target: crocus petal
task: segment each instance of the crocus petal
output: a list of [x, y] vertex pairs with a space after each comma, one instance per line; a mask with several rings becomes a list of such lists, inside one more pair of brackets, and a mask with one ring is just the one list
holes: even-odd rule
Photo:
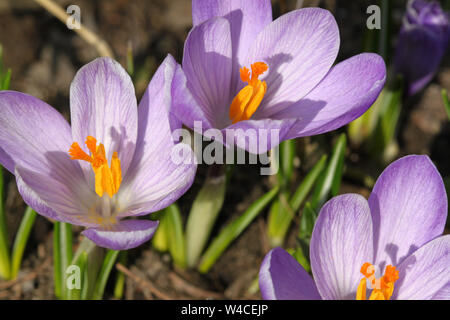
[[230, 25], [228, 21], [224, 18], [213, 18], [194, 28], [190, 32], [185, 43], [183, 61], [183, 67], [187, 80], [187, 85], [199, 105], [203, 110], [208, 120], [216, 127], [223, 126], [222, 121], [229, 121], [228, 110], [230, 102], [230, 86], [232, 74], [232, 55]]
[[169, 113], [172, 105], [171, 95], [172, 83], [177, 65], [173, 57], [168, 56], [158, 69], [148, 87], [139, 105], [139, 131], [135, 155], [129, 171], [122, 184], [118, 194], [119, 202], [124, 209], [124, 215], [130, 215], [145, 214], [159, 210], [167, 206], [184, 194], [191, 185], [195, 176], [196, 166], [193, 152], [187, 144], [177, 143], [178, 136], [172, 131], [181, 129], [181, 123]]
[[232, 125], [223, 130], [222, 131], [222, 136], [226, 138], [225, 145], [229, 146], [233, 143], [240, 148], [244, 149], [253, 154], [261, 154], [266, 153], [276, 147], [282, 142], [287, 139], [287, 135], [296, 121], [296, 119], [285, 119], [281, 120], [266, 119], [262, 120], [254, 120], [242, 121]]
[[396, 72], [402, 74], [406, 83], [407, 94], [412, 95], [418, 92], [426, 86], [432, 79], [436, 73], [446, 51], [447, 39], [441, 39], [438, 35], [434, 35], [424, 28], [418, 27], [408, 31], [402, 30], [398, 38], [397, 49], [395, 55], [395, 64]]
[[393, 299], [406, 300], [415, 300], [444, 299], [443, 293], [447, 293], [446, 299], [450, 299], [448, 288], [450, 284], [450, 236], [446, 235], [438, 238], [430, 242], [419, 249], [403, 261], [398, 268], [400, 277], [396, 285], [396, 289], [394, 293]]
[[158, 221], [142, 220], [126, 220], [120, 221], [117, 225], [101, 228], [89, 228], [81, 233], [99, 246], [115, 250], [128, 250], [137, 247], [146, 242], [152, 237], [158, 225]]
[[89, 205], [93, 200], [96, 195], [87, 185], [86, 181], [80, 172], [78, 184], [72, 183], [68, 184], [49, 175], [26, 169], [19, 166], [15, 166], [15, 173], [18, 189], [26, 203], [37, 212], [44, 216], [63, 222], [86, 226], [96, 225], [91, 223], [85, 218], [88, 211], [89, 213]]
[[353, 57], [340, 63], [331, 69], [329, 73], [314, 90], [301, 100], [284, 110], [275, 115], [274, 118], [279, 119], [294, 118], [298, 119], [287, 136], [288, 139], [315, 135], [335, 130], [345, 125], [359, 117], [373, 104], [379, 95], [385, 83], [386, 77], [386, 67], [382, 58], [375, 54], [365, 53]]
[[239, 80], [239, 68], [242, 64], [251, 45], [257, 36], [266, 26], [272, 22], [272, 10], [270, 0], [194, 0], [192, 3], [192, 13], [194, 27], [214, 17], [224, 17], [229, 21], [231, 33], [233, 64], [233, 69], [232, 92], [236, 91]]
[[406, 257], [426, 243], [441, 235], [444, 229], [447, 215], [447, 197], [443, 181], [435, 166], [427, 156], [407, 156], [391, 164], [381, 175], [378, 179], [369, 200], [374, 226], [374, 238], [376, 258], [376, 262], [382, 270], [387, 265], [399, 265]]
[[369, 262], [373, 259], [373, 245], [371, 216], [367, 201], [361, 195], [349, 194], [334, 198], [324, 205], [320, 213], [313, 231], [310, 248], [311, 265], [315, 281], [320, 294], [324, 299], [331, 300], [356, 299], [356, 290], [361, 279], [360, 269], [364, 263]]
[[186, 127], [196, 130], [196, 124], [198, 123], [203, 128], [197, 133], [202, 134], [202, 129], [209, 129], [213, 127], [212, 123], [216, 120], [209, 118], [205, 112], [206, 108], [202, 108], [200, 104], [196, 100], [188, 88], [186, 76], [181, 66], [177, 64], [172, 85], [172, 112]]
[[[92, 136], [105, 146], [107, 159], [111, 159], [113, 152], [117, 151], [121, 163], [122, 175], [126, 173], [133, 156], [137, 137], [137, 105], [134, 88], [131, 78], [119, 63], [109, 58], [99, 58], [83, 66], [77, 73], [71, 85], [70, 91], [72, 132], [73, 138], [88, 153], [85, 143], [87, 136]], [[87, 177], [93, 180], [93, 173], [90, 164], [84, 161], [80, 161]]]
[[312, 278], [292, 256], [281, 248], [277, 248], [267, 254], [261, 266], [259, 277], [259, 285], [263, 299], [268, 300], [320, 300], [321, 298], [318, 292], [315, 284]]
[[267, 92], [260, 106], [254, 116], [256, 119], [267, 118], [301, 99], [313, 89], [323, 78], [327, 74], [337, 57], [340, 41], [338, 26], [333, 16], [329, 11], [318, 8], [306, 8], [290, 12], [282, 16], [270, 24], [260, 33], [251, 47], [244, 65], [260, 61], [268, 63], [269, 69], [263, 77], [267, 84]]
[[433, 296], [432, 300], [450, 300], [450, 281], [448, 284], [441, 289]]
[[67, 152], [71, 144], [72, 139], [69, 124], [56, 110], [38, 99], [22, 93], [10, 91], [2, 91], [0, 95], [0, 163], [16, 176], [18, 183], [19, 189], [26, 203], [30, 204], [36, 211], [50, 218], [57, 218], [58, 214], [45, 203], [30, 187], [24, 185], [21, 177], [17, 175], [16, 167], [33, 175], [38, 173], [42, 178], [41, 183], [43, 187], [58, 193], [62, 189], [56, 189], [58, 185], [69, 193], [77, 188], [89, 190], [85, 182], [81, 169], [77, 163], [71, 160]]

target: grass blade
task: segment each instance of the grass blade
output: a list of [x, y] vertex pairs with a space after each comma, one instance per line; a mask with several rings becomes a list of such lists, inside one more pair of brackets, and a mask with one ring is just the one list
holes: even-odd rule
[[195, 267], [205, 247], [224, 202], [226, 189], [226, 175], [222, 174], [218, 176], [208, 176], [202, 188], [199, 192], [192, 205], [190, 213], [187, 221], [186, 230], [186, 253], [187, 265], [191, 268]]
[[324, 169], [326, 165], [328, 156], [324, 155], [314, 167], [308, 173], [292, 197], [291, 196], [290, 203], [291, 207], [294, 211], [298, 211], [317, 180], [320, 176]]
[[112, 269], [119, 253], [119, 251], [113, 250], [108, 250], [108, 251], [104, 260], [97, 279], [94, 291], [93, 298], [94, 300], [98, 300], [102, 299], [106, 285]]
[[280, 169], [279, 174], [281, 186], [287, 186], [292, 179], [293, 174], [294, 170], [294, 160], [296, 153], [296, 147], [295, 140], [288, 140], [281, 143], [280, 148]]
[[6, 215], [4, 207], [4, 199], [3, 195], [4, 191], [4, 184], [3, 169], [0, 165], [0, 277], [4, 279], [11, 279], [11, 262], [9, 253], [9, 249], [8, 236], [6, 224]]
[[450, 122], [450, 104], [448, 96], [448, 94], [447, 90], [443, 89], [441, 93], [442, 95], [442, 97], [446, 111], [449, 120]]
[[12, 251], [12, 259], [11, 278], [14, 279], [17, 277], [21, 265], [23, 254], [36, 218], [37, 214], [31, 207], [27, 207], [27, 208], [23, 217], [17, 233], [15, 239]]
[[[116, 282], [114, 290], [114, 297], [117, 299], [122, 299], [123, 297], [125, 281], [125, 275], [123, 272], [119, 271], [117, 273]], [[127, 257], [127, 251], [121, 251], [119, 255], [118, 261], [123, 265], [126, 265]]]
[[314, 210], [318, 210], [328, 199], [331, 193], [333, 186], [336, 190], [340, 184], [340, 180], [342, 173], [342, 167], [345, 155], [347, 142], [346, 136], [347, 135], [343, 134], [339, 137], [338, 141], [334, 147], [327, 169], [323, 172], [318, 184], [316, 186], [311, 202], [311, 206]]
[[161, 211], [156, 214], [160, 216], [159, 220], [158, 218], [159, 223], [158, 227], [152, 239], [152, 243], [154, 248], [159, 251], [162, 252], [167, 252], [169, 249], [169, 237], [167, 233], [168, 232], [167, 223], [167, 219], [164, 214], [164, 211]]
[[[88, 256], [88, 252], [82, 252], [73, 264], [74, 270], [74, 279], [75, 283], [71, 283], [73, 287], [68, 287], [68, 300], [78, 300], [82, 299], [83, 291], [88, 287], [87, 280], [87, 274]], [[68, 279], [67, 282], [68, 282], [72, 279]]]
[[279, 189], [277, 186], [257, 200], [238, 218], [227, 225], [213, 241], [201, 259], [198, 269], [201, 273], [205, 273], [209, 271], [212, 266], [227, 248], [249, 225], [266, 207], [275, 197], [278, 193]]
[[72, 260], [73, 253], [72, 248], [72, 228], [70, 224], [60, 222], [56, 221], [54, 224], [54, 236], [53, 240], [54, 260], [54, 273], [55, 295], [60, 299], [67, 299], [66, 280], [66, 271]]
[[165, 209], [165, 213], [164, 213], [166, 221], [167, 234], [169, 238], [169, 252], [170, 252], [175, 264], [176, 265], [181, 268], [186, 268], [186, 258], [185, 241], [183, 232], [183, 228], [180, 211], [176, 203], [172, 204], [172, 205]]

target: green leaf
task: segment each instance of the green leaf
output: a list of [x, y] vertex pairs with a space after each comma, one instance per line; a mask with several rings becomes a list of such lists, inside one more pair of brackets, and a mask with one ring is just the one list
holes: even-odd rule
[[68, 292], [66, 289], [66, 271], [72, 260], [73, 251], [72, 246], [72, 228], [70, 224], [60, 222], [56, 221], [54, 224], [53, 246], [54, 264], [54, 276], [55, 294], [57, 298], [62, 299], [67, 299]]
[[37, 214], [31, 207], [27, 207], [27, 208], [23, 217], [17, 233], [15, 239], [12, 251], [12, 261], [11, 278], [14, 279], [17, 277], [21, 265], [23, 254], [36, 218]]
[[278, 193], [279, 189], [277, 186], [257, 200], [238, 218], [233, 221], [223, 228], [223, 229], [210, 245], [201, 259], [198, 269], [201, 273], [207, 273], [222, 254], [228, 247], [250, 224], [267, 206], [275, 197]]
[[3, 198], [4, 190], [4, 184], [3, 169], [0, 165], [0, 277], [4, 279], [11, 279], [11, 263], [9, 251], [8, 235], [6, 223], [6, 215], [4, 207], [4, 196]]
[[159, 222], [157, 230], [156, 230], [152, 240], [153, 247], [157, 250], [161, 252], [167, 252], [169, 249], [169, 239], [167, 223], [167, 219], [164, 214], [160, 214]]
[[81, 289], [80, 298], [81, 300], [92, 299], [97, 279], [104, 260], [106, 250], [97, 246], [96, 244], [87, 238], [83, 237], [83, 239], [78, 247], [78, 248], [72, 261], [72, 264], [77, 264], [81, 256], [85, 254], [87, 255], [87, 262]]
[[342, 175], [342, 168], [345, 156], [347, 142], [345, 134], [342, 133], [333, 149], [332, 155], [327, 168], [322, 174], [319, 181], [316, 185], [312, 198], [311, 202], [311, 206], [314, 210], [318, 210], [329, 198], [334, 187], [335, 192], [339, 188]]
[[95, 286], [93, 297], [94, 300], [98, 300], [102, 299], [106, 285], [113, 267], [117, 258], [119, 251], [113, 250], [108, 250], [104, 260], [97, 279]]
[[223, 175], [215, 176], [208, 176], [203, 186], [199, 192], [192, 205], [188, 218], [186, 228], [186, 251], [187, 265], [191, 268], [195, 267], [205, 247], [215, 223], [224, 203], [226, 188], [226, 178], [225, 173]]
[[305, 271], [309, 272], [311, 271], [311, 267], [307, 257], [306, 256], [303, 252], [302, 248], [299, 245], [299, 247], [295, 249], [295, 250], [292, 254], [295, 259], [300, 263], [305, 270]]
[[402, 108], [403, 88], [403, 78], [399, 76], [393, 81], [389, 82], [384, 91], [382, 99], [380, 102], [380, 118], [375, 131], [369, 144], [368, 144], [370, 153], [375, 157], [381, 158], [387, 162], [396, 155], [392, 151], [392, 150], [396, 151], [392, 148], [396, 143], [396, 132]]
[[280, 185], [284, 187], [287, 186], [290, 181], [292, 181], [292, 178], [294, 170], [294, 160], [296, 153], [296, 145], [295, 140], [288, 140], [280, 143], [280, 172], [279, 170]]
[[68, 299], [73, 300], [78, 300], [82, 299], [83, 293], [86, 289], [88, 285], [87, 281], [88, 277], [87, 273], [88, 261], [88, 256], [87, 252], [83, 251], [72, 265], [78, 267], [80, 279], [79, 280], [80, 287], [78, 289], [76, 286], [72, 289], [68, 289]]
[[11, 69], [8, 69], [6, 73], [7, 74], [1, 75], [0, 91], [1, 90], [8, 90], [10, 85], [11, 75], [12, 74]]
[[295, 212], [298, 211], [317, 180], [324, 169], [326, 165], [328, 157], [325, 154], [317, 163], [308, 173], [300, 185], [297, 189], [292, 197], [291, 196], [290, 203], [291, 207]]
[[449, 120], [450, 122], [450, 104], [447, 90], [444, 89], [441, 91], [442, 97], [446, 111]]
[[[114, 297], [117, 299], [122, 299], [123, 297], [125, 281], [125, 275], [123, 272], [119, 271], [117, 273], [116, 282], [114, 290]], [[125, 265], [126, 265], [127, 259], [127, 251], [121, 251], [118, 259], [120, 264]]]
[[271, 247], [277, 247], [282, 245], [286, 236], [293, 219], [297, 213], [307, 196], [309, 194], [318, 178], [325, 168], [327, 160], [327, 156], [325, 154], [314, 167], [308, 173], [289, 201], [287, 201], [288, 195], [287, 193], [280, 194], [277, 200], [273, 202], [269, 213], [268, 224], [268, 235]]
[[305, 206], [300, 222], [300, 227], [299, 238], [302, 239], [310, 239], [312, 235], [312, 233], [315, 223], [317, 216], [317, 214], [312, 205], [308, 202]]
[[166, 228], [169, 239], [169, 252], [170, 252], [175, 264], [176, 265], [181, 268], [186, 268], [186, 258], [185, 241], [183, 232], [183, 228], [180, 211], [176, 203], [172, 204], [172, 205], [165, 209]]

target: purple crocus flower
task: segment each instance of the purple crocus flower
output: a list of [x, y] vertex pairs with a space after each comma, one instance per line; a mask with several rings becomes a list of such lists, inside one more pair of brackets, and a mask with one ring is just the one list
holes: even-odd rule
[[442, 9], [439, 3], [435, 1], [429, 2], [421, 0], [409, 0], [407, 7], [407, 11], [403, 21], [402, 29], [399, 34], [397, 43], [394, 63], [396, 72], [402, 74], [406, 82], [406, 86], [407, 94], [412, 95], [418, 92], [426, 86], [432, 79], [436, 73], [447, 49], [450, 35], [450, 18], [449, 13], [445, 13]]
[[[234, 144], [253, 153], [264, 153], [284, 140], [320, 134], [334, 130], [361, 116], [375, 101], [384, 85], [386, 73], [385, 63], [379, 55], [366, 53], [358, 55], [333, 66], [339, 50], [340, 38], [337, 23], [330, 12], [319, 8], [306, 8], [290, 12], [272, 22], [271, 0], [192, 0], [193, 28], [186, 39], [182, 65], [184, 73], [180, 72], [176, 77], [177, 84], [188, 88], [192, 94], [173, 98], [179, 102], [173, 111], [185, 125], [196, 130], [194, 121], [201, 121], [202, 130], [218, 129], [224, 138], [227, 130], [235, 133], [232, 141], [225, 141], [226, 145]], [[258, 140], [259, 150], [251, 150], [247, 137], [240, 134], [252, 128], [257, 132], [279, 130], [278, 139], [274, 140], [269, 136], [266, 142]]]
[[[172, 149], [175, 144], [172, 138], [172, 130], [182, 125], [170, 115], [172, 83], [177, 64], [169, 55], [152, 78], [138, 109], [132, 80], [120, 64], [109, 58], [99, 58], [81, 68], [73, 80], [70, 91], [71, 113], [71, 126], [55, 109], [38, 99], [23, 93], [11, 91], [0, 91], [0, 163], [15, 176], [18, 188], [25, 202], [43, 216], [60, 221], [87, 227], [83, 234], [100, 246], [122, 251], [135, 247], [150, 239], [158, 225], [157, 221], [129, 219], [165, 208], [182, 195], [191, 185], [197, 168], [193, 161], [181, 161], [186, 164], [177, 165], [172, 160]], [[192, 152], [182, 152], [187, 157], [193, 157]]]
[[[260, 289], [264, 299], [358, 299], [362, 300], [370, 296], [374, 300], [401, 299], [450, 299], [450, 235], [441, 236], [445, 226], [447, 214], [447, 197], [442, 179], [435, 167], [427, 156], [409, 156], [392, 163], [380, 176], [368, 201], [360, 195], [350, 194], [336, 197], [325, 204], [320, 213], [314, 229], [310, 245], [311, 266], [314, 279], [300, 266], [293, 257], [280, 248], [272, 250], [263, 261], [260, 271]], [[365, 289], [373, 289], [370, 293]]]

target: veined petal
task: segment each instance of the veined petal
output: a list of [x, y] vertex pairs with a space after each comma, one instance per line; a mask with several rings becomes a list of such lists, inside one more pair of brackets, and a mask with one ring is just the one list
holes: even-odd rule
[[382, 270], [386, 265], [398, 265], [408, 256], [426, 243], [441, 235], [444, 229], [447, 215], [447, 197], [443, 181], [435, 166], [427, 156], [408, 156], [394, 162], [381, 174], [376, 183], [369, 200], [374, 226], [374, 239], [376, 256], [375, 260]]
[[359, 117], [370, 108], [377, 98], [384, 86], [386, 79], [386, 67], [382, 58], [375, 54], [365, 53], [353, 57], [340, 63], [331, 69], [319, 85], [301, 100], [273, 116], [277, 119], [297, 118], [297, 122], [292, 128], [288, 135], [289, 139], [320, 134], [338, 129]]
[[[67, 193], [64, 197], [68, 197], [77, 188], [84, 188], [88, 189], [80, 167], [76, 162], [71, 161], [67, 151], [71, 144], [72, 140], [70, 128], [66, 120], [54, 109], [40, 100], [26, 94], [10, 91], [1, 91], [0, 96], [0, 163], [16, 176], [19, 189], [26, 203], [42, 215], [56, 219], [61, 213], [49, 208], [47, 203], [36, 194], [34, 186], [45, 188], [56, 194], [60, 193], [62, 187]], [[39, 175], [42, 179], [39, 184], [34, 181], [24, 184], [23, 180], [27, 180], [28, 176]], [[30, 173], [25, 177], [18, 175], [17, 168], [22, 172]]]
[[324, 299], [331, 300], [355, 299], [358, 285], [363, 277], [360, 272], [362, 265], [373, 260], [372, 222], [368, 203], [362, 196], [355, 194], [349, 194], [336, 197], [325, 204], [321, 210], [313, 231], [310, 248], [311, 265], [315, 281], [320, 294]]
[[[229, 121], [228, 113], [231, 100], [232, 62], [232, 52], [230, 26], [228, 21], [224, 18], [213, 18], [193, 28], [190, 32], [185, 43], [183, 61], [182, 65], [187, 79], [187, 85], [192, 94], [209, 121], [214, 127], [224, 127], [224, 121]], [[195, 119], [200, 121], [203, 119]]]
[[318, 8], [306, 8], [290, 12], [280, 17], [269, 25], [258, 35], [251, 48], [245, 61], [244, 65], [249, 65], [256, 61], [262, 61], [269, 65], [269, 69], [261, 80], [267, 81], [267, 92], [254, 117], [257, 119], [268, 118], [272, 115], [284, 109], [305, 96], [319, 83], [328, 72], [336, 59], [339, 50], [340, 40], [338, 26], [333, 16], [329, 11]]
[[117, 195], [123, 207], [124, 215], [130, 215], [147, 214], [161, 209], [171, 204], [187, 191], [191, 185], [195, 176], [196, 165], [193, 153], [189, 145], [176, 143], [180, 136], [176, 136], [174, 130], [181, 129], [181, 123], [171, 114], [172, 102], [172, 97], [171, 93], [174, 74], [177, 67], [175, 60], [169, 55], [154, 75], [139, 105], [139, 132], [134, 159]]
[[137, 247], [146, 242], [152, 237], [158, 225], [158, 221], [142, 220], [124, 220], [115, 225], [105, 228], [89, 228], [81, 233], [99, 246], [115, 250], [128, 250]]
[[[131, 162], [134, 152], [137, 136], [137, 105], [134, 87], [131, 78], [119, 63], [109, 58], [99, 58], [83, 66], [77, 73], [72, 83], [70, 90], [72, 131], [73, 139], [87, 152], [84, 142], [88, 136], [94, 137], [105, 146], [106, 158], [111, 159], [113, 152], [117, 151], [120, 160], [123, 174], [125, 174]], [[93, 180], [92, 168], [88, 162], [81, 162], [86, 176]]]
[[96, 195], [87, 185], [83, 178], [77, 185], [72, 184], [68, 185], [48, 175], [26, 169], [19, 166], [15, 166], [15, 173], [18, 189], [22, 196], [26, 204], [42, 215], [59, 221], [78, 225], [89, 226], [94, 225], [85, 218], [89, 211], [88, 204], [93, 202], [92, 198]]
[[250, 120], [238, 122], [222, 130], [222, 135], [226, 140], [224, 144], [230, 147], [233, 143], [240, 148], [244, 149], [253, 154], [261, 154], [266, 153], [276, 147], [285, 140], [288, 133], [297, 120], [295, 119], [285, 119], [281, 120], [267, 119], [262, 120]]
[[272, 10], [270, 0], [192, 0], [192, 13], [194, 27], [204, 22], [215, 17], [224, 17], [229, 21], [231, 33], [232, 61], [232, 91], [236, 93], [239, 82], [239, 67], [243, 65], [243, 62], [250, 47], [258, 34], [268, 25], [272, 22]]
[[396, 287], [393, 298], [400, 300], [411, 300], [450, 299], [450, 293], [448, 289], [450, 285], [450, 236], [446, 235], [438, 238], [428, 243], [419, 249], [403, 261], [399, 266], [399, 270], [400, 278]]
[[320, 300], [321, 298], [318, 292], [315, 284], [312, 278], [292, 256], [281, 248], [277, 248], [267, 254], [261, 266], [259, 277], [259, 285], [263, 299], [268, 300]]
[[[190, 128], [194, 129], [196, 120], [202, 122], [202, 129], [208, 130], [213, 127], [212, 123], [214, 123], [215, 119], [209, 116], [204, 111], [208, 109], [201, 106], [188, 88], [186, 75], [180, 65], [176, 65], [172, 86], [172, 113], [185, 125]], [[202, 135], [202, 132], [198, 133]]]

